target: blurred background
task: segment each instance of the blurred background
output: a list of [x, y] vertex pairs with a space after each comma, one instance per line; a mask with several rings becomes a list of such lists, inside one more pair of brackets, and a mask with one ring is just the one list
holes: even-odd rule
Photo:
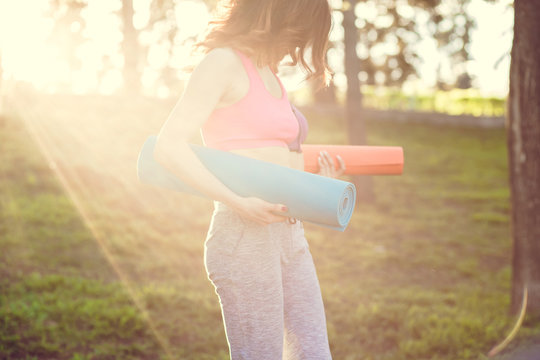
[[[227, 359], [228, 351], [217, 298], [203, 266], [204, 241], [213, 206], [210, 200], [141, 185], [135, 175], [138, 151], [148, 135], [157, 133], [180, 96], [189, 75], [188, 66], [198, 63], [191, 47], [203, 34], [216, 4], [214, 0], [0, 0], [0, 320], [0, 359]], [[283, 65], [279, 72], [293, 102], [303, 110], [310, 124], [309, 143], [403, 146], [405, 157], [404, 174], [397, 176], [346, 177], [358, 186], [358, 205], [347, 231], [341, 233], [306, 223], [306, 234], [318, 271], [326, 307], [331, 348], [335, 359], [481, 359], [507, 336], [515, 324], [521, 299], [512, 301], [512, 248], [510, 191], [505, 122], [514, 21], [512, 0], [332, 0], [333, 22], [328, 61], [335, 74], [329, 87], [318, 92], [299, 69]], [[517, 336], [502, 354], [535, 343], [540, 333], [538, 321], [525, 317]]]
[[[385, 107], [458, 113], [501, 113], [501, 108], [482, 110], [482, 98], [494, 97], [492, 106], [496, 107], [495, 98], [505, 98], [508, 88], [509, 53], [512, 39], [513, 13], [510, 0], [490, 1], [479, 0], [455, 1], [412, 0], [392, 1], [358, 1], [352, 10], [350, 2], [331, 0], [334, 10], [331, 48], [328, 53], [328, 60], [335, 74], [328, 98], [342, 99], [347, 85], [347, 74], [344, 63], [347, 46], [351, 46], [358, 58], [358, 76], [370, 107]], [[3, 1], [1, 11], [2, 68], [4, 81], [25, 82], [46, 93], [94, 94], [112, 95], [126, 92], [159, 98], [178, 97], [188, 74], [185, 66], [195, 62], [190, 53], [194, 42], [203, 33], [216, 1], [154, 1], [150, 0], [114, 1], [73, 1], [25, 0], [16, 2]], [[298, 102], [309, 104], [313, 99], [297, 71], [289, 68], [286, 77], [289, 90]], [[476, 106], [440, 108], [432, 98], [436, 90], [450, 92], [457, 98], [477, 97]], [[387, 97], [404, 98], [396, 103]], [[350, 39], [346, 35], [352, 31], [358, 33]], [[384, 94], [384, 101], [374, 99]], [[470, 91], [453, 93], [454, 89]], [[352, 19], [344, 15], [351, 11]]]

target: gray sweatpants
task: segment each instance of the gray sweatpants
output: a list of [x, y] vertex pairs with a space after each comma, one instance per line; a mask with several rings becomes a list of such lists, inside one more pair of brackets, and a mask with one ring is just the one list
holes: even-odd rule
[[325, 314], [319, 285], [315, 269], [301, 222], [293, 224], [286, 222], [263, 226], [242, 217], [221, 203], [215, 201], [215, 208], [205, 244], [205, 263], [209, 278], [213, 284], [219, 297], [230, 352], [232, 360], [291, 360], [295, 359], [324, 360], [331, 359], [327, 335]]

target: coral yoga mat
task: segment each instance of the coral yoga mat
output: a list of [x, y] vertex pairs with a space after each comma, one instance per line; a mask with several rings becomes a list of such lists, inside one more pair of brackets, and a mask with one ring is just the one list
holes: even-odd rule
[[[353, 184], [343, 181], [289, 168], [223, 151], [191, 144], [192, 149], [204, 165], [225, 185], [240, 196], [254, 196], [273, 203], [280, 203], [286, 205], [288, 209], [287, 216], [342, 231], [347, 227], [354, 209], [356, 197], [356, 190]], [[201, 195], [155, 161], [153, 154], [157, 136], [150, 136], [143, 146], [139, 155], [137, 167], [138, 176], [141, 182], [178, 191]]]
[[365, 146], [343, 145], [313, 145], [303, 144], [302, 149], [304, 156], [304, 170], [313, 173], [319, 172], [318, 158], [321, 151], [326, 151], [330, 154], [334, 161], [336, 168], [340, 166], [336, 156], [340, 155], [345, 164], [345, 174], [356, 175], [395, 175], [402, 174], [403, 170], [404, 157], [402, 147], [384, 146]]

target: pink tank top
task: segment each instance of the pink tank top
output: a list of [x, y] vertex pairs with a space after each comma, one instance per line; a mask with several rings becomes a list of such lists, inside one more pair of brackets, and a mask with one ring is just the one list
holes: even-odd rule
[[254, 65], [247, 56], [235, 50], [241, 60], [249, 78], [249, 89], [247, 94], [240, 100], [232, 105], [214, 110], [201, 129], [203, 140], [206, 146], [226, 151], [230, 150], [271, 146], [277, 146], [286, 147], [297, 139], [299, 134], [299, 124], [292, 109], [284, 87], [278, 77], [274, 74], [280, 85], [282, 94], [281, 98], [277, 98], [269, 93]]

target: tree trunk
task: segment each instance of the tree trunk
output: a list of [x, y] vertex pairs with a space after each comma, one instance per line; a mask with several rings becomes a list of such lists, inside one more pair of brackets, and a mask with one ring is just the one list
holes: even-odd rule
[[[343, 14], [344, 41], [345, 49], [345, 73], [347, 80], [346, 111], [345, 110], [349, 143], [355, 145], [366, 145], [366, 133], [364, 120], [362, 117], [362, 97], [358, 75], [360, 71], [360, 63], [357, 55], [356, 48], [358, 40], [358, 31], [355, 22], [356, 18], [354, 10], [358, 0], [349, 0], [349, 9], [344, 9]], [[368, 202], [373, 202], [375, 198], [373, 191], [372, 178], [369, 176], [354, 176], [353, 181], [357, 190], [357, 197], [359, 201]]]
[[133, 6], [133, 0], [122, 0], [123, 39], [122, 45], [122, 49], [124, 57], [124, 66], [123, 70], [124, 88], [125, 92], [132, 95], [139, 94], [141, 86], [140, 75], [138, 69], [138, 54], [139, 56], [138, 32], [133, 25], [133, 17], [134, 13]]
[[509, 173], [511, 189], [513, 253], [512, 267], [513, 271], [512, 280], [511, 313], [517, 313], [520, 309], [525, 286], [528, 290], [528, 300], [527, 313], [536, 317], [540, 316], [540, 36], [540, 1], [516, 0], [514, 4], [515, 13], [514, 36], [511, 59], [510, 78], [510, 90], [508, 102], [507, 140], [509, 160]]
[[4, 95], [3, 90], [2, 84], [3, 86], [3, 75], [2, 58], [2, 54], [0, 50], [0, 116], [2, 116], [3, 112], [3, 99]]

